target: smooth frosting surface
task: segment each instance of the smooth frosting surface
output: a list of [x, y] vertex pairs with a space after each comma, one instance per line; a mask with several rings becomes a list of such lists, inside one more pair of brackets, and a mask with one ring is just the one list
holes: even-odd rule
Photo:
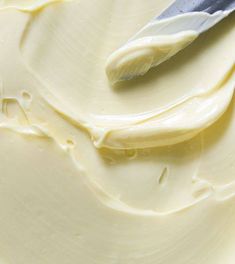
[[[139, 78], [111, 86], [105, 71], [106, 61], [110, 54], [148, 22], [151, 18], [169, 5], [171, 0], [133, 0], [129, 1], [119, 0], [69, 1], [0, 1], [0, 131], [1, 135], [0, 168], [0, 259], [3, 263], [26, 264], [75, 264], [79, 263], [94, 264], [185, 264], [233, 264], [235, 257], [235, 147], [234, 143], [235, 123], [234, 89], [235, 85], [235, 16], [231, 15], [207, 33], [200, 36], [189, 47]], [[142, 54], [144, 59], [148, 52]]]

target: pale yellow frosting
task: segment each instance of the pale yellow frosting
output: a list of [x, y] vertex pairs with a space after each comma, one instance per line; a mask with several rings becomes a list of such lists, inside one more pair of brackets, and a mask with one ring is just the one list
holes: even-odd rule
[[233, 96], [235, 84], [235, 17], [232, 15], [200, 37], [186, 49], [152, 70], [142, 77], [112, 86], [106, 76], [105, 67], [108, 56], [147, 23], [153, 17], [169, 5], [171, 1], [151, 0], [93, 0], [76, 0], [72, 1], [0, 1], [0, 8], [0, 146], [0, 263], [29, 264], [217, 264], [233, 264], [235, 260], [235, 105]]
[[156, 66], [170, 58], [185, 47], [189, 45], [192, 41], [196, 39], [198, 35], [196, 31], [185, 31], [169, 35], [149, 36], [144, 37], [135, 39], [131, 41], [110, 55], [107, 60], [106, 71], [108, 77], [111, 84], [114, 84], [119, 81], [128, 80], [140, 75], [144, 75], [150, 68]]

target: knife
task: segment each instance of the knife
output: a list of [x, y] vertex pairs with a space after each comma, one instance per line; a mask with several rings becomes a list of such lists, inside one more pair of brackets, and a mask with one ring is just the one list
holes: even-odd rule
[[194, 41], [200, 34], [212, 27], [235, 10], [235, 0], [176, 0], [163, 12], [152, 20], [138, 32], [125, 44], [111, 54], [108, 58], [106, 64], [106, 73], [111, 84], [115, 84], [117, 82], [131, 79], [137, 76], [145, 74], [150, 68], [154, 67], [167, 60]]

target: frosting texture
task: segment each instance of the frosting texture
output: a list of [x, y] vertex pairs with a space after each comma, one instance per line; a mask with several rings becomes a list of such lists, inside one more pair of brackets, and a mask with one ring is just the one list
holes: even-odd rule
[[[172, 1], [112, 0], [75, 0], [71, 1], [0, 1], [0, 161], [0, 259], [3, 263], [26, 264], [74, 264], [79, 262], [87, 264], [169, 264], [233, 264], [235, 257], [235, 147], [234, 143], [235, 123], [234, 89], [235, 85], [235, 16], [231, 15], [179, 53], [139, 78], [118, 83], [113, 87], [107, 78], [105, 70], [107, 58], [131, 36], [146, 24], [154, 15], [160, 14]], [[141, 55], [141, 63], [149, 62], [148, 55], [155, 55], [155, 45], [161, 46], [169, 55], [198, 36], [190, 31], [183, 34], [157, 38], [154, 45], [139, 51], [131, 59]]]

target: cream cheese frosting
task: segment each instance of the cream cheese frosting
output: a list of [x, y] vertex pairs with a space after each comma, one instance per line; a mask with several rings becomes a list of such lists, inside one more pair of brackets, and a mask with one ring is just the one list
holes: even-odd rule
[[149, 72], [143, 77], [120, 83], [112, 88], [105, 72], [106, 61], [110, 54], [158, 13], [168, 6], [171, 1], [141, 0], [126, 1], [122, 0], [67, 1], [0, 1], [0, 139], [1, 143], [0, 158], [0, 259], [3, 263], [26, 264], [76, 263], [97, 264], [139, 264], [199, 264], [233, 264], [235, 259], [234, 241], [235, 227], [235, 148], [234, 144], [235, 120], [234, 88], [235, 84], [235, 48], [233, 44], [235, 39], [235, 18], [233, 14], [192, 43], [189, 47]]

